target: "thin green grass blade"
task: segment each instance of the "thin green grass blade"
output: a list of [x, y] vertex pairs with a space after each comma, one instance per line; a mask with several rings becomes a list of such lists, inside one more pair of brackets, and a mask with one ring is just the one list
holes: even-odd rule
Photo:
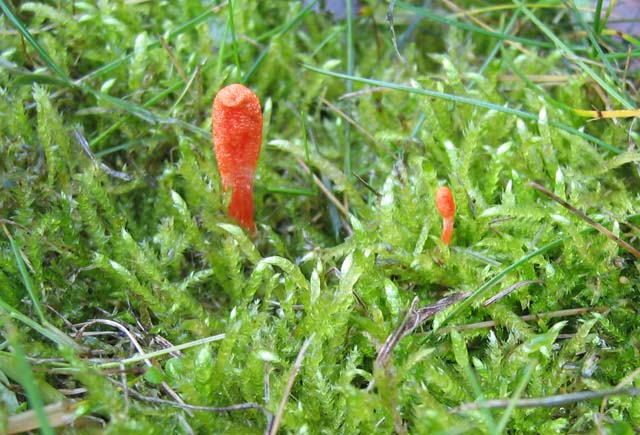
[[242, 79], [242, 83], [246, 85], [258, 69], [263, 62], [269, 52], [269, 46], [263, 49]]
[[69, 83], [59, 78], [59, 77], [41, 74], [21, 74], [16, 76], [16, 77], [12, 82], [13, 85], [24, 85], [28, 84], [30, 85], [35, 83], [40, 84], [46, 85], [67, 86]]
[[596, 0], [596, 4], [594, 17], [593, 28], [594, 32], [598, 35], [600, 35], [604, 26], [601, 25], [602, 2], [602, 1], [603, 0]]
[[[488, 281], [475, 290], [471, 295], [459, 303], [447, 313], [446, 317], [434, 329], [433, 333], [463, 310], [467, 308], [475, 302], [479, 301], [484, 294], [504, 277], [512, 271], [516, 269], [531, 259], [548, 251], [560, 245], [563, 241], [567, 240], [571, 236], [564, 236], [553, 241], [535, 250], [524, 256], [501, 271]], [[640, 218], [640, 214], [626, 216], [627, 221], [634, 222]], [[580, 231], [583, 234], [593, 233], [597, 230], [592, 227], [587, 227]]]
[[422, 112], [417, 122], [412, 131], [411, 136], [412, 139], [416, 139], [423, 125], [426, 120], [426, 113]]
[[[270, 37], [281, 36], [287, 33], [305, 17], [309, 13], [310, 13], [313, 7], [318, 0], [315, 0], [310, 2], [291, 20], [276, 28], [264, 34], [257, 38], [257, 42], [268, 38], [264, 35], [267, 35]], [[251, 78], [256, 72], [266, 57], [270, 50], [270, 46], [266, 46], [261, 52], [242, 79], [242, 84], [247, 84]]]
[[[128, 121], [129, 117], [123, 117], [118, 121], [102, 133], [93, 139], [89, 143], [92, 150], [100, 143], [104, 140]], [[145, 109], [160, 101], [172, 93], [177, 90], [183, 85], [182, 81], [179, 81], [168, 87], [168, 88], [146, 101], [141, 107]], [[99, 153], [96, 153], [97, 158]], [[102, 156], [107, 154], [102, 153]]]
[[[554, 48], [553, 44], [541, 41], [525, 38], [510, 35], [506, 33], [493, 32], [473, 25], [453, 20], [429, 11], [426, 9], [414, 6], [404, 2], [405, 1], [396, 1], [395, 6], [409, 11], [418, 15], [449, 26], [453, 26], [468, 31], [502, 40], [517, 42], [529, 46], [544, 48]], [[584, 47], [571, 47], [577, 51], [584, 50]]]
[[555, 46], [567, 56], [569, 60], [573, 61], [590, 77], [597, 83], [612, 97], [626, 109], [635, 109], [635, 106], [623, 96], [609, 83], [602, 78], [590, 67], [584, 62], [565, 44], [541, 21], [523, 4], [517, 0], [513, 0], [515, 4], [520, 6], [523, 12], [548, 38], [554, 42]]
[[55, 62], [33, 36], [22, 22], [13, 12], [4, 0], [0, 0], [0, 8], [5, 15], [18, 31], [27, 41], [38, 54], [41, 58], [56, 74], [60, 79], [66, 83], [70, 83], [70, 79], [66, 74]]
[[[1, 299], [0, 300], [0, 310], [4, 311], [6, 314], [22, 323], [58, 345], [68, 345], [69, 343], [76, 343], [60, 331], [51, 327], [47, 327], [43, 326], [14, 308]], [[78, 350], [79, 346], [75, 345], [75, 346]]]
[[229, 29], [231, 33], [231, 39], [232, 51], [234, 60], [236, 67], [236, 74], [240, 74], [241, 66], [239, 56], [239, 51], [235, 26], [234, 15], [234, 0], [228, 0], [228, 23]]
[[257, 37], [256, 40], [259, 42], [270, 38], [277, 35], [281, 35], [286, 33], [304, 18], [307, 14], [311, 12], [318, 0], [314, 0], [307, 3], [305, 7], [291, 20]]
[[525, 83], [527, 87], [545, 99], [545, 101], [557, 108], [564, 110], [570, 111], [574, 110], [571, 107], [553, 98], [539, 86], [529, 79], [515, 64], [512, 59], [510, 53], [504, 49], [501, 52], [501, 59], [508, 67], [515, 74]]
[[[509, 114], [525, 119], [538, 122], [538, 116], [528, 112], [468, 97], [461, 96], [420, 88], [414, 88], [409, 86], [377, 80], [358, 77], [326, 70], [307, 65], [303, 65], [303, 67], [317, 73], [337, 78], [380, 87], [437, 98], [461, 104], [468, 104], [487, 109]], [[623, 150], [602, 140], [560, 122], [549, 120], [549, 125], [571, 134], [575, 135], [600, 146], [605, 149], [616, 154], [621, 154]]]
[[44, 402], [41, 395], [28, 362], [19, 337], [18, 332], [8, 319], [6, 322], [7, 336], [8, 341], [13, 350], [21, 383], [31, 407], [35, 412], [40, 428], [42, 434], [47, 435], [53, 435], [55, 434], [47, 418], [44, 408]]
[[[347, 74], [351, 76], [354, 75], [355, 65], [355, 56], [353, 36], [353, 2], [350, 0], [346, 0], [346, 28], [347, 32], [346, 36]], [[351, 177], [352, 172], [351, 157], [351, 125], [349, 122], [345, 122], [344, 141], [344, 171], [347, 177]], [[346, 84], [348, 94], [353, 91], [353, 83], [349, 80]], [[347, 104], [350, 109], [351, 106], [350, 101]], [[347, 109], [348, 113], [351, 110]]]
[[318, 194], [312, 190], [302, 188], [292, 187], [285, 187], [269, 186], [264, 190], [269, 193], [281, 194], [293, 196], [308, 196], [312, 197]]
[[524, 256], [501, 271], [488, 281], [475, 290], [471, 295], [459, 303], [451, 310], [437, 327], [440, 328], [462, 311], [467, 308], [475, 302], [480, 300], [485, 293], [511, 272], [529, 261], [530, 259], [542, 254], [560, 245], [567, 237], [562, 237], [551, 242], [535, 250]]
[[227, 46], [226, 41], [229, 30], [229, 25], [228, 20], [225, 23], [220, 44], [217, 55], [216, 70], [215, 77], [221, 77], [224, 69], [224, 62], [226, 58], [226, 48]]
[[[456, 331], [452, 331], [450, 335], [452, 346], [456, 360], [462, 368], [465, 375], [474, 392], [477, 403], [485, 400], [485, 396], [483, 391], [472, 367], [469, 360], [468, 350], [460, 332]], [[491, 410], [487, 408], [481, 408], [481, 411], [484, 415], [489, 433], [496, 434], [500, 432], [496, 429], [496, 423], [493, 417]]]
[[600, 31], [604, 30], [606, 27], [611, 14], [616, 3], [616, 0], [612, 0], [608, 2], [608, 4], [604, 19], [601, 22], [601, 29]]
[[305, 159], [307, 166], [309, 169], [309, 182], [310, 186], [313, 186], [314, 192], [317, 195], [318, 188], [314, 181], [313, 173], [311, 169], [312, 165], [310, 155], [309, 143], [307, 135], [307, 127], [306, 123], [305, 112], [301, 111], [300, 113], [301, 125], [303, 137], [303, 144], [305, 152]]
[[32, 302], [35, 311], [41, 323], [47, 322], [46, 320], [42, 306], [34, 288], [33, 282], [27, 270], [26, 265], [22, 257], [20, 249], [16, 241], [12, 238], [10, 238], [10, 243], [16, 263], [20, 272], [23, 283]]
[[[496, 44], [483, 63], [479, 70], [479, 74], [483, 74], [486, 69], [494, 59], [497, 52], [501, 50], [504, 44], [504, 40], [499, 40]], [[512, 15], [509, 21], [504, 29], [501, 33], [508, 34], [512, 31], [514, 27], [521, 12], [520, 9], [516, 9]]]
[[91, 94], [97, 98], [102, 100], [117, 108], [146, 121], [151, 124], [155, 124], [159, 121], [158, 117], [151, 112], [140, 106], [117, 97], [112, 96], [87, 86], [81, 85], [80, 88], [85, 92]]
[[[156, 96], [151, 98], [149, 102], [154, 101], [152, 104], [163, 99], [164, 97], [172, 92], [177, 90], [184, 85], [182, 91], [175, 100], [172, 105], [170, 109], [166, 112], [169, 117], [176, 112], [185, 96], [186, 96], [201, 71], [201, 64], [198, 64], [191, 75], [186, 84], [181, 81], [176, 83], [165, 90]], [[146, 102], [142, 107], [148, 107]], [[168, 92], [170, 88], [173, 91]]]
[[[631, 59], [636, 59], [640, 58], [640, 50], [636, 50], [629, 53], [621, 53], [623, 52], [615, 53], [608, 53], [607, 52], [606, 57], [610, 59], [617, 60], [625, 59], [628, 57]], [[637, 41], [640, 42], [640, 40]]]
[[130, 357], [117, 361], [98, 364], [97, 367], [101, 369], [117, 368], [126, 365], [138, 363], [147, 360], [154, 359], [160, 356], [166, 355], [195, 347], [222, 340], [226, 337], [225, 333], [219, 334], [199, 339], [178, 345], [175, 345], [155, 351], [142, 354], [136, 354]]
[[[215, 13], [212, 9], [208, 9], [190, 20], [170, 31], [165, 39], [169, 42], [181, 34], [205, 21]], [[80, 81], [87, 79], [87, 78], [100, 76], [108, 73], [112, 71], [130, 60], [134, 53], [130, 53], [120, 58], [110, 62], [95, 70], [87, 74], [80, 79]], [[146, 50], [154, 48], [161, 47], [162, 45], [159, 39], [148, 44], [145, 48]]]
[[498, 423], [495, 433], [500, 434], [504, 431], [508, 422], [512, 415], [518, 400], [522, 395], [533, 374], [535, 364], [532, 362], [525, 367], [525, 370], [521, 377], [511, 398], [507, 407]]
[[[582, 15], [577, 8], [573, 1], [571, 5], [572, 10], [581, 27], [584, 29], [591, 44], [591, 45], [604, 65], [608, 74], [609, 79], [615, 84], [618, 89], [625, 89], [620, 82], [613, 66], [602, 49], [600, 44], [597, 40], [596, 36], [592, 30], [585, 22]], [[625, 100], [632, 101], [628, 93], [625, 97]]]
[[17, 242], [7, 233], [12, 251], [25, 288], [31, 300], [35, 312], [41, 324], [38, 323], [11, 306], [0, 298], [0, 310], [4, 310], [9, 316], [16, 319], [35, 330], [55, 343], [60, 347], [70, 347], [77, 350], [81, 348], [71, 338], [47, 321], [43, 308], [30, 275], [28, 271]]

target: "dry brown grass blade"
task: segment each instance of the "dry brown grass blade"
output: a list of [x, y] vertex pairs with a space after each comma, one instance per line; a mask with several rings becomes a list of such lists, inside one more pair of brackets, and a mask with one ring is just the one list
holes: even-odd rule
[[[44, 411], [51, 426], [56, 427], [65, 426], [73, 423], [77, 418], [76, 413], [77, 403], [64, 400], [64, 401], [53, 403], [44, 407]], [[8, 422], [7, 435], [15, 434], [32, 431], [41, 428], [34, 410], [29, 410], [9, 417]]]
[[[518, 399], [515, 403], [515, 407], [520, 408], [549, 407], [559, 407], [574, 403], [612, 396], [626, 395], [629, 396], [636, 396], [640, 395], [640, 389], [636, 388], [628, 388], [626, 389], [616, 389], [600, 391], [583, 391], [544, 397]], [[463, 404], [448, 411], [451, 413], [457, 413], [473, 411], [478, 409], [487, 408], [487, 409], [506, 408], [513, 401], [510, 399], [493, 399]]]
[[[558, 318], [581, 315], [586, 313], [593, 312], [605, 313], [609, 311], [609, 308], [605, 307], [593, 307], [589, 308], [577, 308], [553, 311], [541, 313], [524, 315], [519, 317], [524, 321], [530, 321], [545, 320], [553, 318]], [[492, 320], [490, 321], [486, 321], [447, 327], [439, 329], [436, 333], [439, 335], [445, 335], [453, 331], [466, 331], [487, 328], [492, 328], [498, 326], [498, 322]]]
[[525, 280], [527, 281], [522, 281], [515, 284], [500, 292], [488, 299], [483, 302], [483, 306], [487, 306], [503, 298], [512, 292], [524, 286], [532, 284], [540, 284], [543, 282], [540, 280]]
[[595, 221], [584, 213], [573, 206], [543, 186], [533, 181], [528, 181], [526, 185], [535, 189], [557, 202], [568, 210], [573, 214], [586, 222], [608, 238], [614, 241], [622, 248], [633, 255], [637, 258], [640, 258], [640, 252], [628, 243], [617, 236], [600, 224]]
[[414, 298], [406, 315], [399, 327], [390, 334], [381, 348], [374, 364], [379, 367], [387, 367], [393, 350], [402, 338], [412, 333], [418, 327], [426, 321], [456, 302], [467, 297], [470, 292], [459, 292], [446, 296], [433, 304], [420, 308], [416, 308], [419, 301], [418, 297]]
[[314, 335], [312, 334], [303, 344], [292, 367], [282, 398], [277, 411], [267, 432], [268, 435], [273, 435], [277, 434], [284, 412], [285, 407], [292, 388], [300, 368], [301, 368], [303, 360], [307, 350], [313, 339]]

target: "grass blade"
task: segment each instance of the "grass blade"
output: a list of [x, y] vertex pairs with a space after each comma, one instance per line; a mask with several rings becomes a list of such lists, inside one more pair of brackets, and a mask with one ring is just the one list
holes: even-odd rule
[[501, 271], [488, 281], [475, 290], [471, 295], [456, 305], [439, 324], [436, 329], [440, 328], [459, 313], [481, 298], [486, 292], [512, 271], [529, 261], [530, 259], [542, 254], [560, 245], [568, 237], [564, 237], [555, 240], [535, 250], [524, 256]]
[[497, 428], [496, 433], [500, 434], [504, 431], [509, 420], [515, 408], [517, 403], [525, 389], [530, 380], [532, 375], [535, 368], [535, 364], [531, 361], [525, 368], [524, 372], [521, 377], [511, 398], [508, 405], [499, 422]]
[[514, 0], [514, 3], [520, 6], [522, 11], [549, 39], [553, 41], [557, 48], [565, 54], [569, 59], [574, 61], [578, 66], [607, 92], [611, 96], [627, 109], [633, 109], [636, 107], [625, 98], [609, 83], [602, 78], [590, 67], [584, 62], [565, 44], [542, 22], [523, 4], [516, 0]]
[[235, 27], [234, 14], [234, 0], [228, 0], [228, 26], [231, 33], [231, 40], [232, 50], [236, 67], [236, 74], [240, 74], [241, 68], [239, 56], [239, 50], [237, 40], [237, 36]]
[[[420, 88], [414, 88], [409, 86], [388, 82], [373, 79], [369, 79], [330, 71], [318, 68], [308, 65], [303, 65], [303, 67], [312, 71], [329, 76], [384, 88], [437, 98], [461, 104], [468, 104], [483, 108], [513, 115], [531, 121], [538, 121], [538, 116], [532, 113], [468, 97], [461, 96]], [[575, 135], [600, 146], [603, 148], [616, 154], [620, 154], [624, 151], [600, 139], [557, 121], [549, 120], [549, 125], [571, 134]]]
[[44, 408], [44, 403], [41, 395], [38, 389], [21, 343], [17, 331], [8, 320], [6, 324], [7, 332], [7, 338], [10, 344], [13, 349], [17, 365], [18, 373], [21, 379], [21, 383], [24, 389], [29, 402], [35, 413], [40, 426], [41, 433], [45, 435], [54, 435], [54, 432], [47, 418]]
[[[354, 74], [355, 66], [355, 56], [353, 36], [353, 2], [350, 0], [346, 0], [346, 52], [347, 74], [352, 75]], [[347, 121], [345, 124], [344, 137], [344, 171], [347, 177], [351, 177], [352, 170], [351, 161], [351, 125]], [[347, 92], [350, 93], [353, 89], [353, 83], [350, 81], [346, 83]], [[349, 108], [351, 105], [349, 102], [348, 104]]]
[[33, 282], [26, 268], [26, 266], [19, 247], [14, 239], [10, 237], [10, 244], [19, 270], [26, 290], [33, 304], [36, 313], [42, 323], [47, 322], [39, 299], [34, 289]]
[[18, 31], [27, 41], [38, 54], [45, 63], [66, 83], [70, 83], [70, 79], [66, 74], [55, 62], [33, 36], [22, 22], [13, 12], [4, 0], [0, 0], [0, 8], [5, 15]]
[[[205, 21], [214, 14], [214, 9], [208, 9], [168, 33], [165, 41], [170, 41], [177, 36]], [[133, 52], [120, 58], [110, 62], [95, 70], [89, 73], [80, 79], [81, 80], [106, 74], [112, 71], [127, 62], [133, 56]], [[146, 45], [145, 50], [160, 47], [162, 46], [161, 41], [158, 39]], [[1, 3], [4, 0], [0, 0]]]
[[[504, 33], [494, 32], [469, 24], [450, 19], [438, 14], [430, 12], [426, 9], [417, 7], [404, 2], [405, 1], [396, 1], [395, 6], [407, 10], [420, 16], [448, 26], [453, 26], [468, 31], [482, 35], [492, 37], [501, 40], [515, 42], [530, 46], [545, 48], [554, 48], [553, 44], [548, 43], [531, 39], [514, 36]], [[582, 50], [582, 47], [572, 47], [577, 50]]]

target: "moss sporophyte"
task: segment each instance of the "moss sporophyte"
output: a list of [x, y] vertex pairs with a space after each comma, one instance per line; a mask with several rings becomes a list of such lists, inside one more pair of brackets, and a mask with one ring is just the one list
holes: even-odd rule
[[435, 201], [438, 211], [443, 218], [443, 227], [441, 237], [442, 242], [449, 245], [452, 239], [455, 213], [455, 204], [452, 192], [447, 186], [442, 186], [437, 189], [435, 197]]
[[253, 188], [254, 178], [262, 141], [262, 129], [263, 121], [261, 107], [259, 99], [253, 91], [241, 84], [232, 84], [221, 89], [217, 94], [213, 102], [212, 121], [213, 145], [224, 191], [232, 189], [229, 207], [229, 215], [235, 219], [246, 229], [251, 232], [255, 231], [253, 197]]

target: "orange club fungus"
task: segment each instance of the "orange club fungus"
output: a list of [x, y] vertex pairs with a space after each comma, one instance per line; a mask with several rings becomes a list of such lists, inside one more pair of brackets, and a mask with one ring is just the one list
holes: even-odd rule
[[255, 231], [253, 195], [254, 178], [262, 141], [262, 130], [263, 122], [261, 106], [259, 99], [253, 91], [241, 84], [232, 84], [225, 87], [218, 92], [213, 102], [212, 121], [213, 144], [223, 188], [226, 192], [231, 187], [231, 197], [229, 205], [229, 215], [239, 222], [244, 228], [251, 232]]
[[441, 237], [442, 242], [449, 246], [452, 238], [454, 225], [455, 208], [455, 204], [452, 192], [447, 186], [442, 186], [437, 189], [435, 197], [436, 208], [443, 218], [443, 227]]

